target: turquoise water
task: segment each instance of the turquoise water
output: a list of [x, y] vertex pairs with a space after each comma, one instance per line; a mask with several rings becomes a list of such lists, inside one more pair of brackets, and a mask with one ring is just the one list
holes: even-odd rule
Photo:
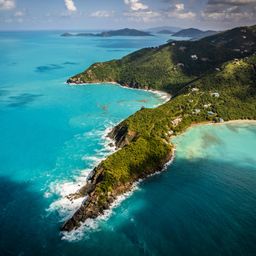
[[255, 179], [256, 175], [256, 125], [232, 125], [195, 127], [176, 139], [177, 153], [175, 160], [166, 172], [142, 182], [132, 195], [118, 205], [107, 218], [92, 223], [83, 229], [71, 234], [59, 234], [59, 228], [62, 222], [77, 207], [64, 200], [65, 194], [75, 191], [84, 181], [92, 168], [103, 158], [112, 151], [104, 137], [107, 129], [144, 106], [152, 107], [164, 101], [158, 96], [148, 92], [126, 89], [113, 85], [95, 85], [71, 87], [64, 83], [68, 77], [82, 70], [95, 62], [117, 58], [142, 47], [159, 45], [167, 40], [163, 37], [139, 38], [65, 38], [59, 37], [60, 32], [0, 32], [0, 39], [0, 169], [0, 255], [166, 255], [255, 255], [256, 201]]

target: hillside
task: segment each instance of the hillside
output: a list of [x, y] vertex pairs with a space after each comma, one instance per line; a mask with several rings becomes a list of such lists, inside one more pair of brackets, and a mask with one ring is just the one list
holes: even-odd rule
[[209, 71], [219, 67], [223, 63], [227, 61], [248, 56], [256, 51], [256, 32], [255, 27], [243, 27], [238, 28], [196, 41], [181, 41], [168, 43], [159, 47], [143, 49], [126, 56], [120, 60], [115, 60], [102, 63], [96, 63], [83, 72], [69, 79], [67, 83], [76, 83], [74, 84], [101, 82], [116, 82], [122, 85], [137, 88], [164, 90], [172, 94], [174, 94], [186, 84], [200, 77]]
[[204, 31], [198, 29], [192, 28], [187, 28], [189, 29], [184, 29], [177, 32], [178, 33], [173, 34], [173, 36], [178, 37], [196, 37], [202, 34]]
[[175, 34], [170, 30], [161, 30], [156, 33], [161, 34], [166, 34], [170, 35], [171, 34]]
[[[133, 63], [138, 68], [149, 62], [149, 66], [143, 67], [146, 74], [136, 77], [137, 81], [144, 82], [146, 78], [148, 83], [160, 87], [160, 89], [169, 90], [174, 86], [175, 94], [171, 100], [156, 109], [148, 109], [144, 108], [122, 122], [113, 129], [109, 136], [114, 139], [119, 150], [110, 156], [94, 169], [89, 181], [77, 193], [70, 195], [69, 199], [88, 196], [77, 212], [61, 226], [63, 231], [70, 231], [78, 227], [88, 218], [95, 218], [108, 209], [117, 196], [131, 189], [134, 182], [162, 169], [165, 163], [173, 157], [173, 146], [170, 142], [171, 137], [181, 133], [193, 123], [208, 122], [219, 122], [240, 119], [256, 119], [256, 67], [255, 42], [255, 26], [247, 28], [238, 28], [227, 32], [233, 42], [241, 41], [240, 49], [248, 45], [247, 52], [237, 52], [231, 47], [227, 49], [226, 44], [221, 42], [228, 37], [225, 33], [221, 34], [222, 39], [215, 37], [198, 42], [181, 42], [181, 45], [166, 45], [156, 48], [142, 50], [128, 56], [121, 60], [93, 65], [89, 70], [76, 78], [84, 79], [112, 81], [123, 78], [123, 65], [125, 65], [126, 74], [134, 78], [133, 74], [136, 70], [130, 70]], [[179, 69], [181, 70], [169, 69], [175, 58], [184, 58], [193, 51], [198, 51], [197, 55], [202, 54], [202, 49], [204, 49], [204, 55], [211, 51], [220, 55], [211, 58], [210, 64], [200, 65], [195, 62], [183, 62], [187, 66], [193, 70]], [[156, 72], [151, 77], [152, 65], [156, 68], [158, 64], [163, 69], [160, 75]], [[244, 41], [240, 38], [245, 32], [250, 41]], [[129, 84], [141, 88], [144, 86], [138, 82]], [[222, 44], [217, 46], [212, 44], [212, 40]], [[180, 46], [188, 47], [180, 52]], [[211, 48], [197, 48], [201, 46], [206, 46]], [[234, 56], [240, 57], [233, 60]]]
[[219, 122], [240, 119], [256, 119], [256, 56], [252, 55], [251, 57], [228, 62], [221, 65], [219, 70], [211, 72], [200, 79], [183, 88], [175, 97], [165, 104], [155, 109], [142, 109], [115, 127], [109, 136], [115, 139], [117, 147], [122, 148], [102, 162], [99, 166], [95, 168], [89, 182], [75, 194], [70, 196], [70, 198], [84, 197], [88, 194], [88, 198], [71, 219], [64, 223], [62, 230], [69, 231], [80, 226], [82, 222], [89, 218], [94, 218], [103, 213], [104, 209], [108, 209], [117, 196], [129, 190], [134, 182], [151, 174], [162, 169], [165, 163], [173, 157], [173, 147], [170, 143], [170, 138], [182, 132], [193, 123], [207, 122]]
[[219, 32], [209, 30], [207, 31], [203, 31], [198, 29], [192, 28], [188, 28], [190, 29], [185, 29], [178, 32], [172, 35], [172, 36], [177, 37], [188, 37], [193, 39], [191, 40], [199, 40], [205, 37], [211, 36], [216, 34]]
[[181, 28], [180, 27], [170, 26], [158, 26], [160, 27], [155, 27], [146, 29], [146, 31], [148, 31], [154, 33], [158, 33], [158, 32], [163, 30], [167, 30], [171, 31], [175, 33], [181, 30]]
[[99, 35], [103, 37], [118, 36], [152, 36], [149, 32], [139, 31], [141, 30], [131, 29], [126, 28], [124, 29], [117, 30], [105, 32], [103, 32]]

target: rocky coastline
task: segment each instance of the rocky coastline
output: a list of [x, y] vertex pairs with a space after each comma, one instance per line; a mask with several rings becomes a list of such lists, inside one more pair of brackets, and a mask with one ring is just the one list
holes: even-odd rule
[[[103, 214], [105, 210], [109, 209], [115, 201], [117, 197], [127, 192], [131, 191], [135, 183], [150, 176], [163, 170], [166, 164], [172, 160], [174, 155], [174, 151], [172, 147], [165, 157], [159, 160], [159, 164], [153, 169], [147, 169], [127, 182], [118, 184], [113, 191], [107, 193], [105, 202], [101, 202], [101, 198], [102, 194], [97, 190], [98, 185], [101, 183], [104, 177], [104, 167], [102, 163], [95, 167], [90, 176], [86, 184], [80, 190], [75, 193], [68, 196], [69, 200], [72, 200], [83, 197], [86, 198], [80, 207], [73, 215], [73, 216], [64, 223], [61, 228], [61, 231], [69, 232], [80, 227], [87, 219], [94, 219]], [[115, 126], [112, 130], [107, 136], [114, 140], [116, 148], [120, 149], [130, 144], [134, 140], [136, 139], [137, 134], [129, 132], [128, 128], [124, 126], [121, 122], [119, 125]]]

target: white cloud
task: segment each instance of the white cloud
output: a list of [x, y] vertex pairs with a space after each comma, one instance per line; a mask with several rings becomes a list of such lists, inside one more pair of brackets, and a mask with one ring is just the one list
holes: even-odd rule
[[201, 15], [204, 20], [208, 20], [220, 22], [239, 22], [243, 21], [243, 23], [250, 21], [255, 21], [256, 11], [256, 1], [254, 0], [208, 0], [205, 10], [202, 11]]
[[10, 10], [14, 8], [15, 8], [15, 1], [13, 0], [0, 0], [0, 10]]
[[156, 19], [161, 17], [161, 14], [158, 12], [153, 11], [149, 10], [145, 11], [129, 12], [124, 13], [125, 16], [129, 18], [129, 19], [133, 21], [140, 22], [142, 21], [146, 23], [146, 22], [150, 22]]
[[155, 20], [160, 18], [161, 15], [160, 12], [152, 10], [148, 6], [141, 2], [141, 0], [124, 0], [124, 3], [129, 6], [130, 10], [124, 13], [124, 16], [128, 17], [131, 20], [137, 22], [151, 22]]
[[170, 10], [167, 12], [167, 16], [171, 18], [186, 19], [191, 19], [195, 18], [196, 14], [194, 12], [190, 11], [186, 11], [185, 9], [185, 5], [182, 3], [178, 3], [176, 4], [171, 6]]
[[185, 8], [183, 3], [179, 3], [175, 5], [176, 10], [181, 11], [185, 9], [183, 8]]
[[112, 17], [114, 15], [114, 11], [98, 10], [100, 11], [98, 11], [91, 13], [90, 17], [91, 16], [92, 17], [105, 18]]
[[66, 7], [68, 11], [73, 11], [73, 12], [77, 10], [77, 9], [73, 1], [74, 0], [64, 0], [65, 2]]
[[142, 3], [138, 0], [124, 0], [124, 3], [129, 6], [132, 11], [134, 11], [147, 10], [148, 8], [148, 6]]

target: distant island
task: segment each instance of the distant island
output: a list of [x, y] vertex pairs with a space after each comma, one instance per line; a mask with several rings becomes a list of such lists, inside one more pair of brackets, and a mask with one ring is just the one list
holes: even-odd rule
[[70, 231], [77, 228], [88, 218], [95, 218], [108, 209], [118, 196], [130, 190], [135, 182], [157, 172], [162, 170], [164, 166], [174, 155], [174, 147], [171, 142], [171, 138], [183, 132], [192, 125], [205, 122], [220, 123], [225, 121], [242, 119], [247, 120], [256, 119], [256, 26], [232, 29], [197, 41], [183, 41], [171, 42], [161, 46], [142, 49], [126, 56], [119, 60], [96, 63], [83, 72], [70, 78], [67, 82], [74, 85], [89, 83], [98, 83], [115, 82], [125, 87], [142, 89], [159, 90], [170, 93], [172, 97], [168, 102], [154, 109], [143, 108], [116, 126], [108, 136], [114, 139], [116, 146], [119, 150], [100, 163], [92, 172], [87, 183], [76, 193], [69, 196], [70, 200], [81, 197], [87, 197], [75, 214], [62, 225], [62, 231]]
[[171, 32], [175, 33], [181, 30], [183, 28], [172, 26], [158, 26], [160, 27], [155, 27], [146, 29], [145, 31], [147, 31], [153, 33], [158, 33], [158, 32], [166, 30], [167, 31], [173, 31]]
[[156, 33], [160, 34], [175, 34], [170, 30], [161, 30]]
[[148, 32], [141, 31], [134, 29], [125, 28], [125, 29], [116, 30], [103, 32], [99, 33], [75, 33], [77, 34], [71, 33], [67, 33], [67, 32], [62, 34], [61, 36], [66, 37], [71, 37], [75, 36], [80, 37], [87, 36], [104, 37], [122, 36], [152, 36], [152, 34]]
[[188, 37], [199, 40], [205, 37], [217, 34], [219, 32], [208, 30], [209, 31], [204, 31], [194, 28], [187, 28], [189, 29], [184, 29], [179, 31], [179, 32], [173, 34], [172, 36], [177, 37]]

